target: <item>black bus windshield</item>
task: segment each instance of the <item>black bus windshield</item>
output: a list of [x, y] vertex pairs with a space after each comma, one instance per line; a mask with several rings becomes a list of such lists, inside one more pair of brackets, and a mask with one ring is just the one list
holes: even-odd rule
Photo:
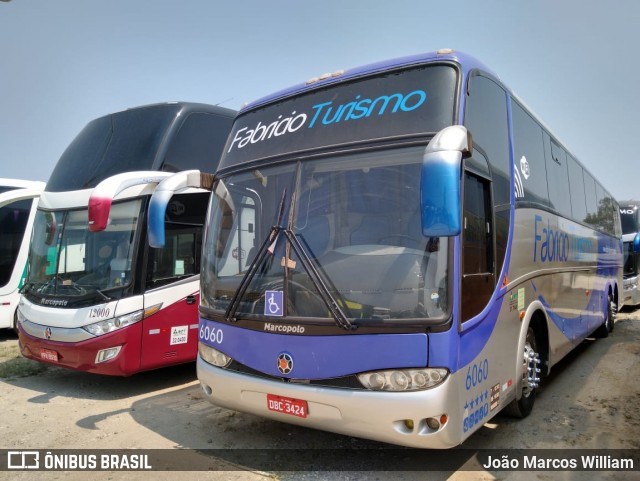
[[[224, 315], [233, 300], [235, 317], [275, 316], [337, 320], [329, 304], [334, 301], [342, 313], [357, 326], [359, 320], [375, 320], [442, 319], [448, 308], [447, 278], [448, 266], [448, 244], [446, 239], [424, 237], [421, 230], [420, 209], [420, 171], [424, 146], [340, 156], [310, 161], [275, 165], [222, 177], [214, 187], [210, 219], [203, 252], [202, 306]], [[327, 287], [327, 294], [318, 285]], [[253, 271], [249, 279], [247, 269]]]
[[638, 217], [639, 213], [638, 209], [631, 207], [624, 208], [621, 206], [620, 212], [622, 231], [623, 234], [631, 234], [636, 233], [640, 231], [640, 225]]

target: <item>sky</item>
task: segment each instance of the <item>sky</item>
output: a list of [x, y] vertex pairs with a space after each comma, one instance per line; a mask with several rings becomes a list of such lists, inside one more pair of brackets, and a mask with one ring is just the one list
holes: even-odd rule
[[391, 58], [450, 47], [477, 57], [504, 81], [618, 200], [640, 199], [639, 163], [636, 142], [640, 140], [640, 90], [636, 85], [640, 75], [638, 24], [640, 13], [639, 0], [612, 0], [605, 2], [579, 0], [258, 0], [107, 0], [1, 0], [0, 5], [0, 177], [46, 181], [63, 151], [89, 120], [131, 107], [167, 101], [189, 101], [216, 104], [232, 109], [315, 76]]

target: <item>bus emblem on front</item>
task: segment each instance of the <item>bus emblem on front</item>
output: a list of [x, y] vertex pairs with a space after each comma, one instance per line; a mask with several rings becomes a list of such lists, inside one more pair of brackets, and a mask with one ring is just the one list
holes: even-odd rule
[[279, 371], [283, 374], [289, 374], [293, 369], [293, 358], [289, 353], [283, 352], [279, 354], [277, 361], [277, 367]]

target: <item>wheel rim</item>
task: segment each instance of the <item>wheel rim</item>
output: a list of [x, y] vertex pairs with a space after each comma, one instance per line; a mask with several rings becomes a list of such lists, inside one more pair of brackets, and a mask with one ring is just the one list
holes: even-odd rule
[[611, 331], [615, 318], [617, 311], [617, 306], [610, 294], [608, 297], [608, 310], [607, 314], [606, 327], [608, 331]]
[[539, 365], [541, 362], [539, 353], [536, 350], [535, 338], [532, 332], [528, 333], [524, 348], [523, 367], [523, 396], [526, 397], [530, 396], [539, 385], [540, 381], [540, 370]]

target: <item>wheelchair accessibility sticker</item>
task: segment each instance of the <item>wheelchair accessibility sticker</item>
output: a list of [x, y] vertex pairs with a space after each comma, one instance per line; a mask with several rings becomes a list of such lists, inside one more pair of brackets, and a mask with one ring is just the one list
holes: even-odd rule
[[264, 314], [268, 316], [272, 316], [283, 317], [283, 291], [265, 291], [265, 299]]

